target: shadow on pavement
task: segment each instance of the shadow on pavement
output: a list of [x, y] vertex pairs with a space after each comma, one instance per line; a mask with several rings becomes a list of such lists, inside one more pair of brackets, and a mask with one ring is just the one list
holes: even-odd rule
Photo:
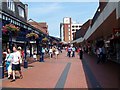
[[88, 88], [97, 88], [101, 89], [106, 88], [120, 88], [120, 64], [110, 61], [107, 62], [102, 64], [103, 63], [96, 64], [97, 60], [96, 56], [92, 55], [92, 56], [85, 53], [83, 58], [82, 61], [83, 68], [85, 73], [86, 79], [88, 86]]

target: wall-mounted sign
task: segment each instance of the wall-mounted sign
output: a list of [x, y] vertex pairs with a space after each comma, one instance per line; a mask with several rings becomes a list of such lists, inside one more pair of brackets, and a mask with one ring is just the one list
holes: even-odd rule
[[113, 32], [114, 37], [120, 37], [120, 28], [115, 28], [114, 27]]

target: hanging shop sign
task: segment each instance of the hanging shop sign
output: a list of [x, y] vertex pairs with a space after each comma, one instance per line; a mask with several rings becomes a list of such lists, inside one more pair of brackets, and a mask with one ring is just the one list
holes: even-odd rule
[[120, 28], [114, 28], [113, 31], [114, 38], [116, 38], [120, 37]]

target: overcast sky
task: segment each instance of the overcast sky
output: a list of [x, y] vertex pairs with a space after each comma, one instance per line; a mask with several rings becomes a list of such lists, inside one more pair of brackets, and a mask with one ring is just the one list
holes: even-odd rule
[[[60, 23], [63, 22], [63, 18], [66, 17], [71, 17], [72, 19], [72, 21], [77, 22], [81, 24], [85, 23], [87, 20], [92, 18], [96, 11], [98, 6], [98, 0], [97, 0], [93, 2], [91, 1], [92, 2], [87, 2], [88, 1], [84, 2], [78, 2], [75, 0], [73, 0], [77, 2], [73, 2], [72, 0], [68, 2], [54, 2], [51, 0], [51, 2], [43, 2], [43, 0], [38, 2], [36, 1], [38, 0], [32, 0], [32, 1], [31, 3], [30, 0], [29, 1], [29, 2], [23, 2], [28, 4], [28, 19], [30, 18], [38, 22], [47, 22], [48, 26], [48, 30], [50, 35], [59, 37], [60, 35], [59, 36], [60, 28]], [[22, 2], [25, 0], [21, 0]]]

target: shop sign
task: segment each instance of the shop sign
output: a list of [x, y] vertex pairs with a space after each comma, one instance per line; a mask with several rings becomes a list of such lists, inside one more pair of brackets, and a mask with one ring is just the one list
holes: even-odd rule
[[30, 41], [30, 43], [36, 43], [36, 41]]
[[114, 35], [117, 37], [120, 37], [120, 32], [118, 32]]
[[116, 37], [120, 37], [120, 28], [114, 28], [113, 31], [114, 36]]

